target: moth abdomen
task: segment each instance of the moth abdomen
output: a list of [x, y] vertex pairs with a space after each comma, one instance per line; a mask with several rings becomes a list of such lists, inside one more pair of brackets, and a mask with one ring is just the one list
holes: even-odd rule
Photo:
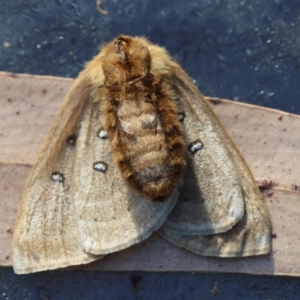
[[[111, 143], [115, 160], [120, 169], [124, 179], [126, 179], [129, 185], [146, 197], [152, 200], [163, 200], [167, 198], [175, 187], [182, 174], [185, 165], [184, 154], [184, 144], [181, 131], [176, 112], [174, 113], [173, 126], [169, 124], [166, 126], [164, 114], [159, 112], [153, 104], [152, 112], [145, 108], [146, 113], [137, 114], [144, 109], [143, 104], [140, 103], [133, 107], [129, 99], [124, 101], [117, 111], [117, 128], [106, 128], [112, 138]], [[122, 112], [128, 112], [128, 105], [132, 112], [132, 117], [125, 116]], [[166, 131], [166, 127], [174, 128]]]
[[167, 164], [163, 165], [157, 165], [153, 167], [148, 167], [143, 169], [139, 172], [132, 173], [134, 174], [128, 178], [129, 183], [137, 189], [148, 198], [154, 201], [162, 201], [166, 199], [170, 194], [173, 191], [174, 187], [178, 182], [178, 175], [180, 175], [182, 171], [182, 165], [170, 165]]

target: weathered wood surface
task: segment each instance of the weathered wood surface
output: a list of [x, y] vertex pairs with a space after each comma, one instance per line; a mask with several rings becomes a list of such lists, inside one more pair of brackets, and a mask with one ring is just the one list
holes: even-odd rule
[[[133, 246], [126, 250], [106, 256], [104, 259], [84, 267], [89, 269], [112, 270], [173, 271], [227, 272], [260, 274], [300, 276], [300, 262], [298, 258], [300, 246], [300, 211], [297, 207], [300, 203], [300, 186], [298, 157], [300, 146], [300, 138], [298, 133], [300, 126], [300, 117], [288, 113], [231, 101], [215, 99], [211, 101], [211, 106], [242, 153], [256, 178], [272, 180], [273, 185], [265, 193], [265, 200], [270, 211], [273, 223], [273, 245], [272, 254], [265, 256], [235, 259], [207, 258], [196, 255], [172, 245], [155, 234], [143, 243]], [[50, 127], [54, 116], [73, 80], [62, 78], [0, 73], [0, 227], [0, 265], [11, 266], [11, 238], [18, 205], [26, 179], [46, 134]]]

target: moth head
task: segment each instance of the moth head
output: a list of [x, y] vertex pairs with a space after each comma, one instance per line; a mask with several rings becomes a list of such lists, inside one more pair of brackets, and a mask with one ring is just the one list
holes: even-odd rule
[[134, 45], [128, 49], [128, 58], [124, 66], [126, 69], [127, 79], [128, 83], [129, 81], [133, 81], [137, 79], [142, 79], [146, 77], [150, 72], [151, 59], [150, 54], [148, 47], [147, 47], [140, 45]]
[[151, 63], [151, 58], [149, 50], [147, 46], [146, 46], [137, 39], [132, 38], [124, 36], [120, 36], [111, 44], [110, 51], [103, 62], [102, 66], [105, 77], [105, 83], [107, 87], [114, 87], [119, 86], [123, 84], [132, 85], [142, 81], [148, 81], [151, 77], [150, 71]]

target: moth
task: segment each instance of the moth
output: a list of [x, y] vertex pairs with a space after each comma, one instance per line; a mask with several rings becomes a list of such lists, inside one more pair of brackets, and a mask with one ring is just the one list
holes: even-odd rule
[[107, 254], [124, 249], [147, 238], [156, 230], [174, 244], [203, 255], [220, 256], [243, 256], [264, 254], [270, 251], [271, 222], [262, 197], [248, 168], [239, 152], [210, 109], [206, 101], [188, 76], [164, 49], [143, 38], [121, 35], [103, 47], [98, 55], [86, 65], [70, 89], [56, 117], [26, 184], [19, 209], [13, 237], [13, 266], [16, 273], [27, 273], [89, 263]]

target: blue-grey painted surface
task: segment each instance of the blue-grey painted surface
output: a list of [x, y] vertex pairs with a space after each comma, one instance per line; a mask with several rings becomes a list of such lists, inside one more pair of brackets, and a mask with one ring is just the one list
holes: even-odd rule
[[[199, 300], [207, 299], [226, 300], [231, 300], [235, 299], [244, 300], [249, 300], [258, 299], [267, 300], [300, 299], [300, 280], [296, 278], [241, 275], [227, 274], [158, 273], [103, 272], [67, 271], [43, 272], [39, 274], [23, 275], [14, 275], [12, 269], [2, 268], [0, 270], [2, 277], [0, 284], [0, 299], [39, 299], [43, 300], [58, 299], [94, 299], [113, 300], [117, 299], [162, 300], [188, 299]], [[132, 282], [135, 277], [141, 280], [135, 286]], [[217, 289], [219, 293], [212, 292], [217, 282]]]
[[[0, 0], [0, 70], [22, 73], [75, 77], [89, 59], [97, 53], [97, 47], [102, 43], [107, 42], [119, 34], [144, 35], [154, 42], [166, 47], [196, 82], [204, 94], [237, 100], [284, 110], [300, 114], [300, 2], [296, 0], [271, 0], [267, 1], [251, 0], [185, 0], [103, 0], [102, 7], [110, 13], [106, 16], [96, 11], [95, 0]], [[154, 273], [59, 271], [20, 276], [15, 276], [11, 268], [0, 268], [0, 299], [211, 299], [211, 293], [217, 281], [219, 293], [213, 297], [217, 299], [300, 299], [300, 282], [299, 278], [256, 276], [228, 274]], [[5, 47], [3, 43], [9, 43], [10, 47]]]

